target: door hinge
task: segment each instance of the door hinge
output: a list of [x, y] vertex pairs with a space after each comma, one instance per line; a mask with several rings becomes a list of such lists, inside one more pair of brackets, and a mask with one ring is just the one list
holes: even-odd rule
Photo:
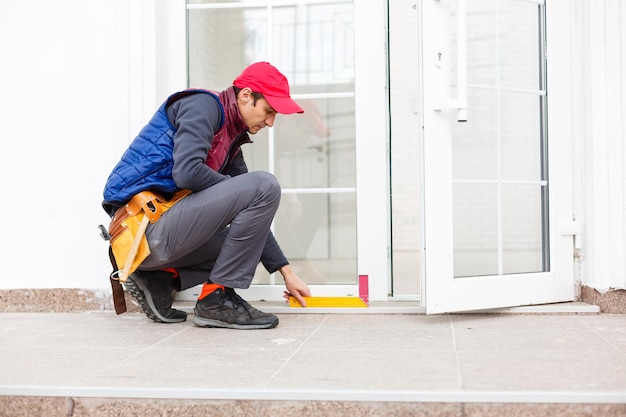
[[573, 236], [574, 240], [574, 249], [582, 249], [581, 229], [582, 230], [581, 222], [574, 219], [571, 220], [564, 220], [560, 222], [559, 227], [559, 232], [561, 236]]

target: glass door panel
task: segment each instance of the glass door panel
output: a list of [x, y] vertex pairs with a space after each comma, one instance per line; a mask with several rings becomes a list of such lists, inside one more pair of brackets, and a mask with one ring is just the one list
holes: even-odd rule
[[418, 90], [420, 76], [418, 39], [417, 10], [408, 2], [388, 1], [389, 27], [389, 67], [390, 135], [391, 243], [392, 277], [389, 291], [392, 300], [419, 301], [421, 297], [422, 243], [421, 237], [423, 216], [421, 193], [423, 188], [420, 139], [421, 131], [419, 121], [420, 106], [418, 96], [422, 92]]
[[[278, 115], [274, 127], [251, 137], [253, 144], [242, 147], [249, 170], [265, 170], [275, 174], [282, 186], [283, 196], [274, 224], [274, 233], [294, 269], [310, 284], [355, 286], [357, 282], [356, 241], [356, 188], [354, 77], [354, 14], [352, 1], [327, 2], [305, 1], [282, 2], [276, 7], [272, 1], [222, 1], [188, 0], [188, 86], [218, 90], [227, 88], [244, 67], [256, 61], [269, 61], [285, 74], [290, 83], [292, 96], [306, 111], [300, 115]], [[259, 266], [253, 285], [283, 284]], [[282, 292], [275, 291], [276, 297], [280, 299]]]
[[501, 191], [502, 218], [501, 222], [502, 236], [502, 252], [501, 256], [502, 262], [501, 271], [505, 274], [546, 271], [548, 266], [544, 264], [543, 242], [544, 238], [543, 221], [542, 216], [543, 210], [541, 186], [521, 184], [506, 187]]
[[[454, 240], [454, 277], [545, 271], [543, 261], [548, 252], [547, 225], [541, 220], [547, 217], [548, 200], [540, 197], [546, 195], [547, 177], [544, 155], [546, 141], [545, 132], [545, 84], [543, 42], [545, 29], [542, 25], [544, 8], [536, 2], [513, 0], [466, 0], [467, 42], [468, 53], [467, 68], [467, 90], [469, 113], [468, 122], [452, 124]], [[457, 70], [456, 48], [457, 34], [454, 30], [451, 35], [453, 72]], [[451, 19], [455, 21], [458, 1], [448, 1]]]

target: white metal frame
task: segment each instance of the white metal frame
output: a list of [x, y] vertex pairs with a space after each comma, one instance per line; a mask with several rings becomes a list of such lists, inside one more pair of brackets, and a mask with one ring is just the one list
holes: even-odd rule
[[[385, 2], [378, 0], [354, 1], [356, 78], [355, 83], [357, 182], [356, 190], [358, 223], [357, 238], [358, 274], [369, 276], [370, 301], [387, 301], [390, 271], [389, 256], [389, 221], [387, 97]], [[186, 87], [186, 37], [185, 0], [158, 2], [151, 0], [129, 3], [128, 50], [130, 61], [129, 84], [129, 131], [136, 132], [168, 93]], [[559, 152], [550, 152], [551, 184], [565, 184], [565, 187], [550, 187], [552, 274], [573, 278], [573, 264], [568, 247], [572, 237], [560, 233], [574, 233], [567, 227], [559, 228], [560, 218], [566, 226], [572, 220], [571, 157], [570, 73], [566, 70], [571, 59], [569, 51], [569, 3], [565, 0], [551, 0], [547, 5], [549, 52], [548, 66], [550, 147]], [[422, 275], [427, 281], [422, 287], [429, 289], [442, 284], [441, 293], [449, 295], [452, 287], [431, 277], [443, 274], [452, 276], [452, 266], [448, 252], [438, 250], [452, 234], [447, 219], [451, 219], [451, 195], [441, 196], [441, 190], [426, 183], [424, 192], [425, 210], [424, 243], [428, 257]], [[466, 296], [452, 304], [446, 299], [439, 300], [429, 293], [425, 300], [430, 311], [486, 308], [484, 304], [470, 302], [474, 297]], [[531, 303], [555, 301], [555, 297], [533, 289], [535, 281], [539, 284], [546, 279], [545, 274], [526, 274], [525, 301]], [[316, 295], [356, 294], [356, 286], [312, 286]], [[251, 299], [273, 299], [280, 296], [282, 285], [258, 286]], [[425, 170], [443, 181], [451, 180], [450, 175], [437, 160], [424, 159]], [[485, 279], [479, 286], [484, 293], [496, 294], [509, 278], [500, 276], [496, 279]], [[427, 139], [424, 144], [425, 153], [449, 153], [447, 141]], [[574, 284], [558, 290], [561, 299], [572, 298]], [[497, 306], [509, 305], [513, 302], [498, 294]], [[472, 279], [457, 280], [456, 287], [471, 286]], [[443, 40], [437, 38], [423, 40], [435, 47]], [[425, 33], [436, 28], [426, 29], [434, 22], [424, 21]], [[438, 207], [429, 206], [428, 201], [439, 201]], [[443, 225], [437, 231], [433, 230], [433, 224]]]
[[387, 301], [389, 293], [390, 259], [389, 219], [388, 114], [387, 79], [386, 59], [387, 31], [385, 17], [387, 13], [384, 1], [376, 0], [354, 0], [355, 18], [355, 51], [356, 85], [355, 89], [357, 185], [358, 274], [369, 276], [369, 297], [371, 301]]
[[[357, 207], [357, 274], [369, 276], [369, 299], [373, 301], [386, 301], [389, 292], [388, 283], [390, 271], [389, 259], [387, 146], [388, 140], [387, 118], [388, 106], [386, 83], [386, 51], [385, 2], [378, 0], [354, 1], [355, 21], [355, 58], [357, 71], [355, 85], [357, 183], [356, 187]], [[135, 110], [129, 130], [136, 131], [167, 94], [186, 87], [186, 20], [185, 15], [187, 8], [220, 7], [220, 4], [186, 5], [184, 0], [157, 2], [153, 0], [142, 0], [129, 6], [131, 13], [131, 23], [129, 27], [131, 42], [129, 54], [134, 65], [130, 80], [130, 98], [138, 104], [131, 106]], [[241, 293], [250, 300], [282, 300], [283, 284], [253, 286]], [[312, 285], [311, 289], [315, 295], [359, 295], [356, 276], [354, 285]], [[192, 288], [179, 294], [178, 299], [195, 299], [200, 288]], [[265, 7], [280, 6], [299, 3], [293, 1], [275, 1]], [[257, 2], [236, 3], [236, 7], [260, 7]], [[334, 190], [332, 192], [356, 192], [351, 188]], [[306, 3], [331, 3], [327, 0], [313, 0]], [[286, 192], [300, 192], [303, 190], [286, 190]], [[306, 190], [310, 192], [329, 190]]]

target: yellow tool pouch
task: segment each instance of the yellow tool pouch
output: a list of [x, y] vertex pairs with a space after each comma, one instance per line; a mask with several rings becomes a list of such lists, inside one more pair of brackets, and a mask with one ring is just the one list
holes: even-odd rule
[[[109, 228], [109, 234], [111, 235], [110, 244], [116, 264], [120, 267], [124, 266], [127, 260], [144, 216], [148, 217], [150, 223], [154, 223], [159, 219], [161, 215], [187, 195], [192, 192], [188, 190], [181, 190], [174, 195], [170, 200], [166, 200], [162, 197], [150, 191], [144, 191], [134, 196], [125, 206], [118, 209], [111, 221]], [[130, 273], [134, 272], [150, 253], [150, 249], [145, 235], [143, 235], [129, 272]]]

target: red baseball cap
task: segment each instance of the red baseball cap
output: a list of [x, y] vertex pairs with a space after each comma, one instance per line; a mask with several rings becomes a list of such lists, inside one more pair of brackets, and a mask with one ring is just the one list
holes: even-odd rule
[[249, 87], [253, 92], [261, 93], [273, 109], [277, 112], [283, 114], [304, 113], [304, 111], [295, 101], [290, 98], [290, 90], [287, 78], [268, 62], [257, 62], [246, 67], [240, 75], [233, 82], [234, 86], [241, 88]]

